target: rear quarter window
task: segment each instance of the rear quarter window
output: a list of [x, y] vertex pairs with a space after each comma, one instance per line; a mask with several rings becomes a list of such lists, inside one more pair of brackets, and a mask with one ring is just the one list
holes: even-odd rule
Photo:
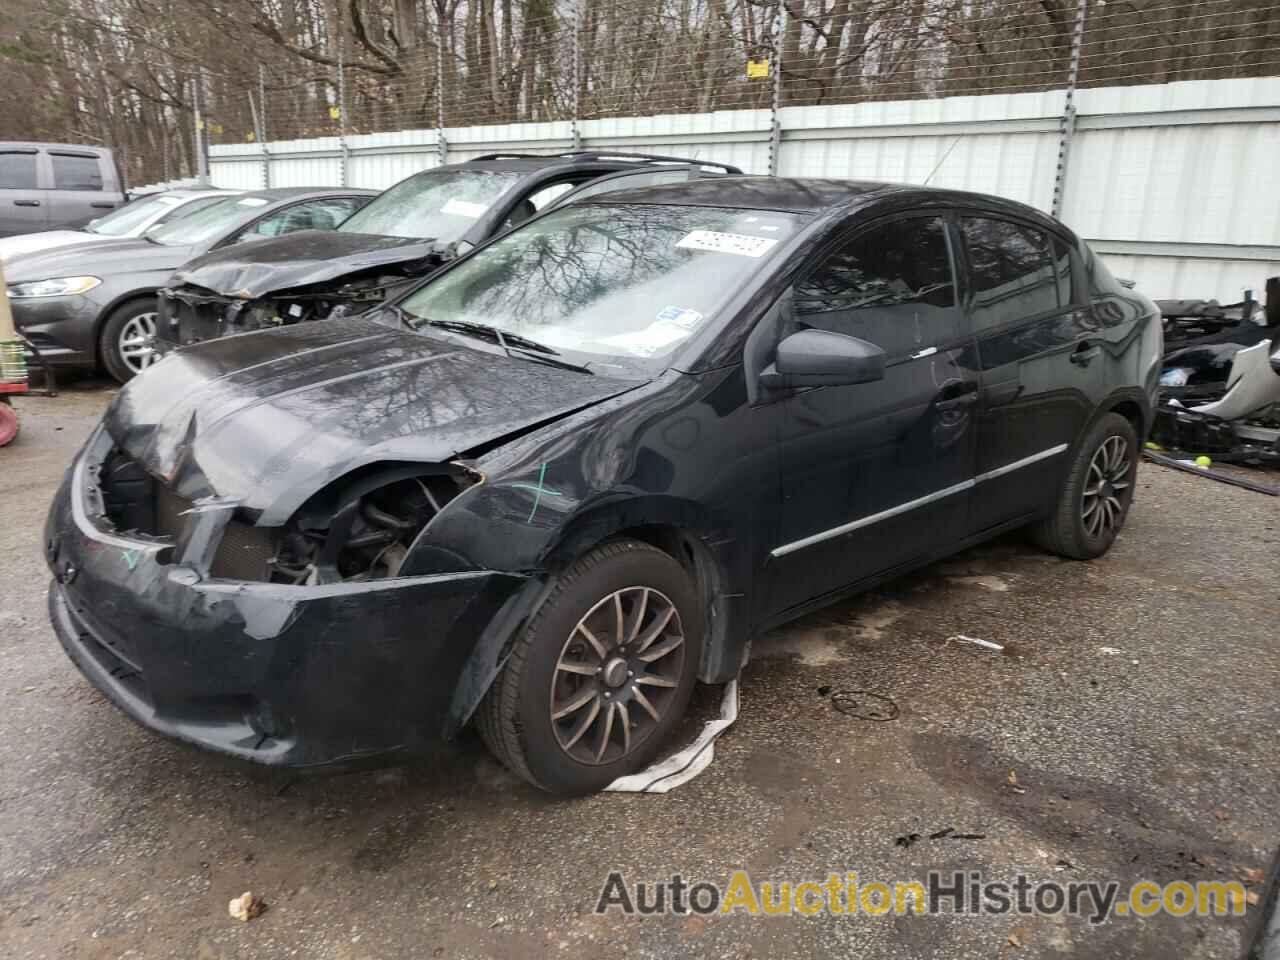
[[104, 188], [104, 184], [98, 157], [88, 156], [51, 153], [50, 158], [52, 166], [55, 190], [100, 191]]

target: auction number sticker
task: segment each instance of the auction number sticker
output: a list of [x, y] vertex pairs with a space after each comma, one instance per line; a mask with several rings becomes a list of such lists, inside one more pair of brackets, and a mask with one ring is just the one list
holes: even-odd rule
[[762, 256], [778, 243], [777, 238], [762, 237], [705, 230], [693, 230], [676, 243], [677, 247], [758, 258]]

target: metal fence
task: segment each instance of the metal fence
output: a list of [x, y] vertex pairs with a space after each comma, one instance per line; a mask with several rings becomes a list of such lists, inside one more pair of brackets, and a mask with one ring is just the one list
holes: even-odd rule
[[[383, 35], [356, 42], [347, 27], [318, 35], [308, 48], [311, 59], [265, 58], [252, 75], [202, 73], [196, 80], [200, 155], [212, 150], [217, 185], [242, 188], [322, 184], [383, 187], [420, 169], [497, 150], [555, 152], [582, 146], [677, 153], [737, 164], [749, 172], [924, 182], [1009, 196], [1062, 215], [1126, 274], [1162, 296], [1211, 294], [1231, 299], [1280, 267], [1280, 187], [1273, 173], [1280, 148], [1280, 79], [1280, 55], [1280, 0], [593, 0], [461, 0], [451, 5], [406, 1], [386, 6], [413, 11], [410, 23], [382, 23]], [[163, 179], [196, 174], [195, 163], [165, 163]]]
[[[399, 3], [397, 19], [379, 23], [380, 37], [337, 21], [308, 47], [308, 58], [291, 55], [265, 60], [255, 76], [202, 73], [192, 78], [206, 142], [215, 144], [522, 122], [580, 121], [598, 118], [921, 99], [1065, 89], [1077, 88], [1280, 74], [1280, 3], [1275, 0], [861, 0], [461, 0], [454, 4]], [[156, 179], [197, 172], [166, 165]]]

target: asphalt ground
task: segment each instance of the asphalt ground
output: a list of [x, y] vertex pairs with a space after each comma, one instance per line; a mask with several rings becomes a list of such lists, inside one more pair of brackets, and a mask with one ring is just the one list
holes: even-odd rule
[[[1144, 463], [1129, 524], [1110, 555], [1089, 564], [1059, 560], [1008, 537], [797, 622], [761, 640], [741, 681], [741, 718], [721, 739], [711, 768], [667, 796], [607, 794], [567, 802], [542, 795], [505, 773], [471, 736], [432, 760], [392, 769], [302, 780], [238, 765], [173, 744], [134, 725], [91, 688], [62, 653], [47, 623], [39, 531], [61, 473], [111, 395], [93, 382], [77, 384], [57, 399], [20, 399], [23, 435], [0, 455], [0, 956], [8, 958], [192, 958], [665, 957], [1242, 957], [1258, 906], [1241, 917], [1116, 916], [1104, 923], [1051, 915], [804, 916], [596, 914], [608, 873], [620, 870], [629, 883], [682, 877], [724, 885], [742, 868], [757, 882], [817, 880], [856, 872], [861, 883], [923, 880], [929, 871], [980, 871], [985, 881], [1156, 881], [1240, 880], [1255, 895], [1280, 840], [1279, 593], [1280, 500]], [[228, 900], [248, 890], [266, 900], [267, 912], [246, 924], [228, 917]], [[718, 710], [719, 687], [698, 691], [697, 716]], [[948, 638], [960, 635], [997, 643], [1002, 650]]]

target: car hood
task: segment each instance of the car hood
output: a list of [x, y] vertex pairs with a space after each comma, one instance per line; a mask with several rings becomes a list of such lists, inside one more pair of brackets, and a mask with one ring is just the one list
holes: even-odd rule
[[249, 299], [279, 291], [333, 280], [365, 270], [421, 260], [438, 252], [435, 241], [333, 231], [307, 230], [269, 239], [220, 249], [187, 263], [171, 279], [168, 286], [194, 285], [225, 296]]
[[17, 235], [0, 239], [0, 259], [7, 260], [15, 256], [41, 250], [48, 250], [54, 248], [97, 241], [103, 238], [86, 231], [68, 230], [50, 230], [41, 232]]
[[304, 324], [212, 340], [173, 353], [125, 386], [107, 411], [103, 424], [117, 445], [187, 500], [215, 497], [234, 500], [263, 526], [281, 525], [313, 492], [364, 464], [389, 461], [441, 463], [494, 444], [637, 387], [639, 382], [583, 374], [405, 331], [372, 319], [353, 319], [339, 323]]
[[153, 243], [147, 240], [126, 238], [107, 239], [99, 238], [92, 242], [16, 255], [5, 263], [5, 279], [9, 284], [65, 276], [91, 275], [105, 277], [121, 273], [174, 270], [197, 252], [189, 245], [172, 246]]

